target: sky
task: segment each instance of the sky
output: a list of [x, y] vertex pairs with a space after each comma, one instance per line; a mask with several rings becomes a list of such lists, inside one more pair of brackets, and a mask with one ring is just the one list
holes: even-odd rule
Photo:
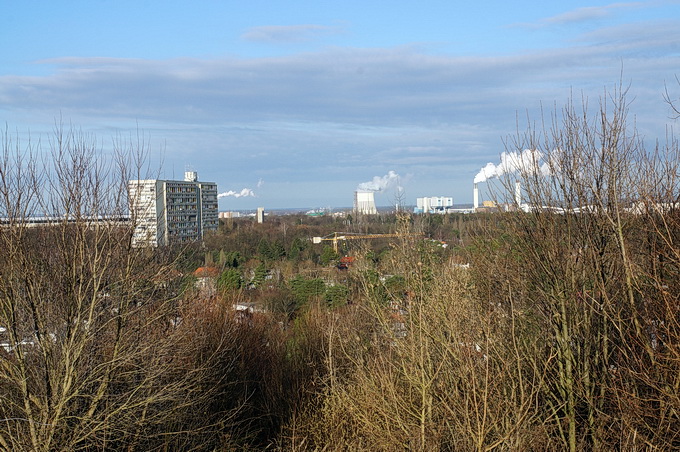
[[472, 179], [488, 162], [498, 162], [513, 134], [563, 106], [570, 98], [596, 105], [600, 96], [622, 84], [628, 88], [631, 118], [647, 144], [666, 137], [667, 127], [678, 127], [663, 93], [680, 100], [680, 1], [601, 2], [597, 1], [501, 1], [461, 2], [438, 0], [377, 2], [372, 0], [333, 2], [304, 0], [239, 2], [223, 0], [164, 1], [144, 0], [3, 0], [0, 27], [0, 122], [24, 142], [46, 141], [56, 122], [63, 122], [96, 137], [100, 153], [108, 154], [117, 138], [142, 136], [152, 165], [160, 167], [160, 178], [181, 178], [187, 168], [198, 172], [199, 179], [218, 183], [220, 209], [351, 207], [355, 190], [372, 182], [385, 182], [375, 196], [377, 205], [414, 204], [418, 196], [452, 196], [456, 204], [472, 203]]

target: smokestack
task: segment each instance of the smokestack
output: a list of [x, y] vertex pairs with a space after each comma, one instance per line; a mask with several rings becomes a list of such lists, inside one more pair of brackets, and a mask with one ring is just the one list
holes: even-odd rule
[[477, 183], [474, 183], [473, 194], [473, 209], [475, 209], [476, 210], [479, 206], [479, 201], [478, 188]]
[[518, 181], [516, 181], [515, 186], [515, 201], [517, 205], [518, 209], [521, 205], [521, 183]]

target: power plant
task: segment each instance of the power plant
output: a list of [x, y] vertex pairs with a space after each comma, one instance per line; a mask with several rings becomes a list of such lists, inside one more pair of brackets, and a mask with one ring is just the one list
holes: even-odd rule
[[[473, 200], [472, 207], [464, 206], [454, 207], [453, 198], [445, 196], [416, 197], [416, 206], [412, 209], [414, 213], [430, 214], [488, 212], [503, 210], [507, 211], [518, 210], [526, 211], [529, 207], [522, 203], [522, 188], [520, 182], [516, 181], [513, 188], [509, 188], [505, 202], [491, 201], [483, 201], [479, 188], [479, 183], [483, 183], [506, 174], [515, 173], [529, 164], [537, 165], [534, 159], [536, 155], [530, 151], [525, 151], [521, 153], [502, 153], [501, 158], [501, 163], [497, 165], [489, 163], [478, 172], [473, 181]], [[399, 183], [400, 177], [396, 172], [390, 171], [384, 176], [375, 176], [372, 180], [358, 184], [354, 192], [353, 212], [360, 215], [376, 215], [378, 211], [375, 199], [375, 193], [383, 193], [390, 188], [395, 188], [398, 201], [396, 207], [397, 212], [402, 206], [403, 189]], [[248, 196], [255, 196], [251, 189], [244, 189], [239, 192], [231, 191], [218, 194], [218, 198], [229, 196], [237, 197]], [[264, 222], [264, 208], [258, 208], [257, 217], [258, 222]], [[544, 169], [540, 167], [541, 174], [547, 173]]]
[[[514, 204], [504, 204], [504, 209], [518, 209], [525, 210], [527, 207], [522, 205], [521, 183], [518, 181], [516, 181], [514, 187]], [[478, 182], [473, 182], [473, 212], [480, 208], [479, 191]], [[483, 207], [490, 207], [486, 201], [483, 203]]]
[[370, 215], [377, 214], [377, 209], [375, 204], [374, 195], [374, 191], [361, 190], [357, 190], [354, 194], [354, 211], [359, 214], [366, 214]]
[[453, 208], [453, 197], [440, 197], [425, 197], [416, 199], [416, 206], [413, 213], [446, 213], [448, 210]]

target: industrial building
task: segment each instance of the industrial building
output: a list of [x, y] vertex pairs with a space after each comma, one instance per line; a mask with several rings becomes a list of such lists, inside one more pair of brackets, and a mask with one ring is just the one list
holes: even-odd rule
[[520, 181], [516, 181], [514, 187], [514, 203], [512, 202], [506, 204], [498, 205], [495, 202], [483, 201], [481, 208], [479, 204], [479, 191], [477, 182], [473, 182], [473, 211], [487, 211], [491, 208], [499, 208], [506, 211], [513, 210], [522, 210], [526, 212], [529, 210], [529, 206], [522, 203], [522, 189]]
[[416, 206], [414, 209], [414, 213], [446, 213], [448, 209], [453, 207], [453, 197], [424, 197], [422, 198], [416, 198]]
[[374, 191], [365, 191], [359, 190], [354, 192], [354, 211], [358, 214], [366, 214], [370, 215], [377, 214], [377, 209], [375, 204], [374, 195]]
[[132, 180], [128, 182], [131, 220], [136, 223], [133, 238], [133, 246], [160, 246], [202, 239], [206, 232], [218, 230], [218, 218], [217, 185], [213, 182], [199, 182], [195, 171], [186, 171], [184, 181], [155, 179], [143, 180]]

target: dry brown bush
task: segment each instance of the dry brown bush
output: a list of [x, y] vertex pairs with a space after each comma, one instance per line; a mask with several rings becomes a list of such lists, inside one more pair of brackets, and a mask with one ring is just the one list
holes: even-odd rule
[[[454, 264], [460, 260], [438, 261], [436, 250], [404, 243], [392, 248], [391, 259], [379, 268], [359, 259], [353, 273], [360, 289], [356, 307], [363, 311], [364, 347], [350, 347], [353, 319], [334, 321], [335, 342], [325, 344], [327, 373], [335, 377], [321, 382], [318, 400], [296, 419], [294, 450], [674, 450], [680, 447], [679, 260], [680, 153], [674, 139], [649, 152], [628, 121], [625, 91], [620, 89], [605, 95], [596, 111], [569, 103], [546, 130], [529, 129], [507, 145], [512, 152], [531, 148], [549, 156], [550, 176], [528, 167], [503, 180], [497, 201], [513, 202], [515, 180], [520, 180], [531, 212], [513, 210], [480, 216], [468, 225], [465, 252], [471, 267], [463, 270]], [[395, 291], [384, 274], [399, 275], [403, 280]], [[335, 368], [339, 354], [351, 365]]]

